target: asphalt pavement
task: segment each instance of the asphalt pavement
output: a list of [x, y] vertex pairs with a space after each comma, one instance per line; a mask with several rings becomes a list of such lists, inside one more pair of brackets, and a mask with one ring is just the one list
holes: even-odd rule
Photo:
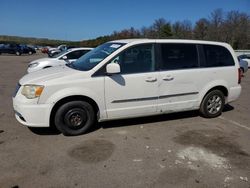
[[250, 188], [250, 182], [250, 99], [250, 73], [248, 72], [242, 80], [242, 93], [239, 99], [226, 107], [222, 115], [214, 119], [207, 119], [200, 117], [196, 111], [124, 120], [99, 123], [99, 128], [87, 134], [74, 137], [66, 137], [54, 130], [45, 128], [41, 129], [30, 129], [18, 123], [14, 117], [12, 105], [12, 94], [18, 81], [26, 72], [29, 61], [46, 56], [41, 54], [28, 56], [0, 55], [0, 188], [19, 187], [19, 188], [34, 187], [95, 187], [99, 188], [136, 187], [188, 187], [192, 188], [201, 187], [225, 187]]

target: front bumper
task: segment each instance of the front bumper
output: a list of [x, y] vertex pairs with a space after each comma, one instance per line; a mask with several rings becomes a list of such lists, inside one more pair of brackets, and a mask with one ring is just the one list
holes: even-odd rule
[[15, 114], [17, 121], [24, 125], [31, 127], [49, 127], [50, 111], [50, 105], [46, 104], [37, 104], [24, 103], [16, 97], [14, 98], [13, 99], [13, 106]]

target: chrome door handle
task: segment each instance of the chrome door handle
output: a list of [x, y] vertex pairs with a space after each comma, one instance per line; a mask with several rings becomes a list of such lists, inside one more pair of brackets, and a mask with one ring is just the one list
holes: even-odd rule
[[170, 81], [174, 80], [174, 77], [173, 77], [169, 75], [163, 78], [164, 81]]
[[146, 82], [153, 82], [157, 81], [157, 78], [152, 77], [148, 77], [147, 79], [146, 77]]

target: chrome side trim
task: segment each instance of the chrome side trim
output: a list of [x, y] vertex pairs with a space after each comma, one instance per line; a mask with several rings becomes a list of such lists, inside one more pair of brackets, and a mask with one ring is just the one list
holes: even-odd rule
[[157, 97], [153, 97], [139, 98], [132, 99], [116, 100], [112, 101], [112, 103], [119, 103], [134, 102], [142, 101], [151, 100], [161, 99], [168, 98], [182, 96], [191, 95], [195, 95], [199, 93], [200, 92], [191, 92], [187, 93], [176, 94], [170, 95], [165, 95]]

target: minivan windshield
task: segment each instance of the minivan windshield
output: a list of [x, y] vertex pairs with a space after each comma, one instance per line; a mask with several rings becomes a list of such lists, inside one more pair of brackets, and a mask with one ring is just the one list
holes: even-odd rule
[[93, 50], [87, 53], [73, 63], [66, 65], [74, 69], [80, 70], [82, 71], [86, 71], [90, 70], [101, 62], [101, 61], [114, 52], [124, 45], [125, 45], [125, 43], [109, 42], [108, 42], [97, 47]]

